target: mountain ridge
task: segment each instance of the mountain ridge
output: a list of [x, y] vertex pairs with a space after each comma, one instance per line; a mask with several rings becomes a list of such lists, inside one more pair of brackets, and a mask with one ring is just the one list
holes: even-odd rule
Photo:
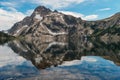
[[[53, 37], [58, 36], [68, 36], [69, 34], [69, 38], [77, 37], [79, 36], [83, 37], [88, 36], [95, 36], [93, 37], [99, 36], [103, 36], [107, 34], [108, 33], [107, 31], [104, 35], [102, 32], [102, 34], [103, 35], [99, 34], [98, 35], [99, 31], [104, 30], [102, 31], [106, 30], [111, 27], [117, 26], [118, 29], [120, 25], [120, 13], [116, 13], [116, 14], [108, 18], [101, 20], [94, 21], [90, 21], [82, 20], [81, 18], [77, 18], [71, 15], [67, 15], [62, 13], [55, 10], [55, 11], [50, 10], [50, 9], [43, 6], [38, 6], [34, 11], [31, 16], [29, 16], [25, 18], [21, 21], [14, 24], [12, 28], [9, 30], [8, 31], [9, 34], [16, 36], [23, 36], [31, 39], [32, 38], [34, 37], [35, 38], [41, 37], [48, 38], [52, 40], [54, 40]], [[96, 34], [97, 31], [98, 33]]]

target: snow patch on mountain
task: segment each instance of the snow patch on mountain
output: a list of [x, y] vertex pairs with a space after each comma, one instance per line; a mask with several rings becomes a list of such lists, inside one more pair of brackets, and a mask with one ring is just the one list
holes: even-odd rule
[[17, 36], [22, 30], [28, 27], [28, 25], [24, 25], [19, 29], [17, 29], [16, 33], [12, 36]]
[[35, 18], [41, 21], [43, 18], [44, 17], [41, 17], [38, 13], [37, 15], [36, 13]]
[[63, 35], [68, 33], [65, 32], [52, 32], [51, 30], [46, 27], [50, 34], [54, 36], [59, 35]]

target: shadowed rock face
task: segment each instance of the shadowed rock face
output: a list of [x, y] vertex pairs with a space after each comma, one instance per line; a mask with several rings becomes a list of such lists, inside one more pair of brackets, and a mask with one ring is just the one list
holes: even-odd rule
[[103, 42], [94, 42], [78, 40], [66, 42], [42, 42], [38, 40], [34, 40], [30, 42], [24, 41], [15, 41], [11, 42], [8, 44], [14, 52], [22, 56], [28, 60], [29, 60], [39, 69], [44, 69], [52, 66], [56, 66], [60, 65], [65, 61], [80, 60], [82, 56], [100, 56], [104, 58], [112, 61], [118, 65], [120, 65], [120, 54], [119, 56], [120, 50], [120, 46], [119, 48], [120, 43], [107, 43], [107, 44]]
[[[102, 39], [106, 39], [113, 38], [114, 40], [114, 36], [118, 38], [116, 39], [120, 39], [119, 34], [120, 36], [120, 13], [118, 13], [114, 15], [113, 16], [102, 20], [94, 21], [89, 21], [81, 20], [81, 18], [77, 18], [70, 15], [66, 15], [57, 11], [52, 11], [49, 9], [43, 6], [40, 6], [36, 8], [32, 14], [32, 15], [25, 18], [21, 21], [14, 24], [12, 28], [8, 31], [11, 35], [18, 36], [24, 36], [28, 39], [37, 38], [43, 37], [44, 36], [45, 37], [44, 41], [47, 38], [51, 38], [51, 41], [53, 41], [55, 36], [63, 36], [67, 38], [67, 39], [79, 36], [81, 36], [80, 38], [87, 36], [92, 36], [96, 37], [96, 36], [101, 38]], [[67, 36], [69, 37], [66, 37]]]

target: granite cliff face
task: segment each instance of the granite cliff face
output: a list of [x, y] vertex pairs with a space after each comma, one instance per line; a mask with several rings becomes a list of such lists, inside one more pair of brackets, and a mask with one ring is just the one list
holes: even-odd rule
[[100, 36], [102, 39], [106, 37], [106, 38], [110, 38], [108, 37], [112, 35], [115, 36], [117, 36], [119, 39], [120, 29], [120, 13], [118, 13], [109, 18], [103, 19], [104, 20], [92, 21], [87, 21], [80, 19], [82, 18], [77, 18], [73, 16], [69, 15], [66, 15], [55, 10], [56, 11], [51, 11], [51, 10], [43, 6], [40, 6], [36, 8], [32, 14], [32, 15], [25, 18], [21, 21], [14, 24], [12, 28], [8, 31], [11, 35], [18, 36], [23, 36], [30, 40], [32, 39], [39, 38], [41, 40], [46, 40], [48, 42], [55, 40], [58, 40], [62, 38], [63, 40], [64, 41], [78, 37], [81, 38], [86, 38], [88, 36], [97, 37], [95, 36]]

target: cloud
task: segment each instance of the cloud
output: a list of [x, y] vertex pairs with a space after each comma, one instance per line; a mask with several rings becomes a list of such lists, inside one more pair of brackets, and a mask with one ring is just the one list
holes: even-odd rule
[[68, 7], [74, 4], [74, 5], [84, 3], [82, 2], [86, 2], [95, 1], [93, 0], [8, 0], [6, 1], [0, 1], [0, 5], [5, 6], [12, 7], [17, 8], [15, 7], [20, 7], [25, 4], [27, 3], [28, 4], [32, 4], [29, 6], [34, 5], [43, 5], [49, 7], [51, 7], [53, 9], [58, 9]]
[[27, 10], [26, 15], [30, 16], [33, 12], [35, 10], [31, 9], [29, 10]]
[[96, 20], [98, 17], [99, 16], [95, 14], [89, 15], [85, 15], [80, 13], [68, 11], [59, 11], [65, 14], [70, 15], [77, 17], [80, 17], [84, 20]]
[[10, 28], [11, 28], [12, 25], [17, 22], [23, 19], [26, 15], [20, 12], [13, 8], [9, 11], [7, 10], [3, 10], [5, 9], [0, 8], [0, 30], [6, 30]]
[[83, 17], [84, 15], [80, 13], [68, 11], [59, 11], [65, 14], [70, 15], [77, 17]]
[[110, 8], [103, 8], [101, 9], [97, 10], [99, 11], [107, 11], [112, 9]]
[[94, 15], [88, 15], [83, 17], [84, 20], [94, 20], [98, 18], [98, 15], [92, 14]]
[[40, 5], [41, 3], [43, 5], [53, 7], [51, 8], [56, 9], [70, 6], [72, 4], [79, 4], [86, 1], [87, 0], [32, 0], [32, 2]]
[[10, 7], [16, 7], [17, 6], [16, 2], [0, 2], [0, 5]]

